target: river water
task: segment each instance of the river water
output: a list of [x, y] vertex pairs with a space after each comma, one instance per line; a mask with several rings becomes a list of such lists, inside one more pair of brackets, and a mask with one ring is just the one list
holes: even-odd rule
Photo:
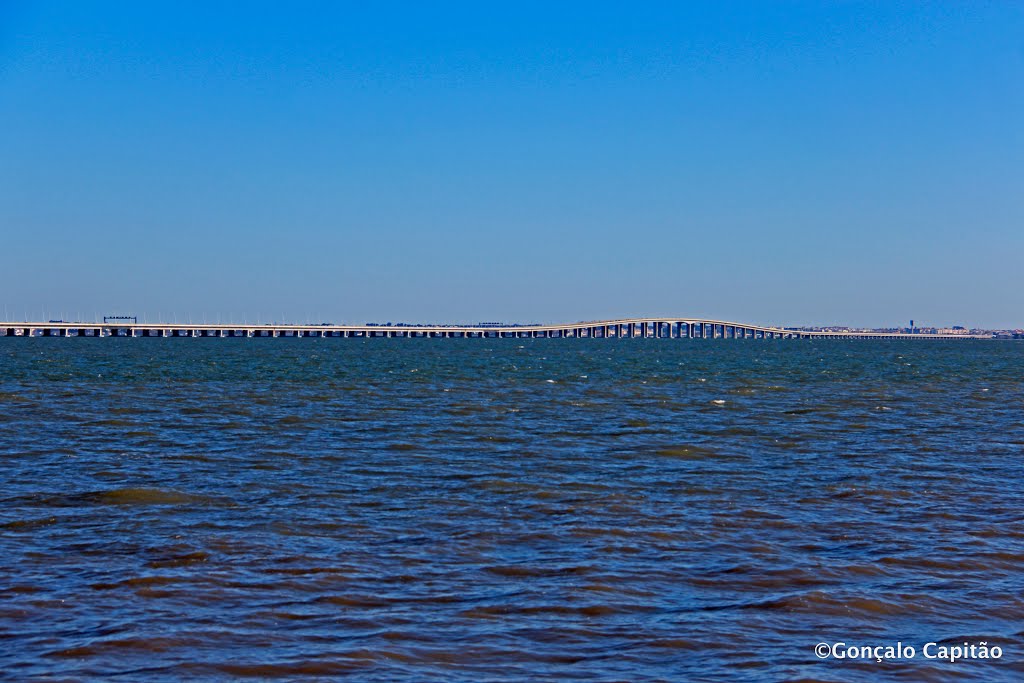
[[[261, 678], [376, 681], [726, 681], [1021, 680], [1024, 668], [1024, 345], [1012, 342], [815, 340], [0, 339], [0, 670], [4, 680], [146, 680]], [[863, 646], [910, 645], [917, 655], [899, 660], [818, 658], [813, 648], [819, 643]], [[1000, 647], [1001, 658], [950, 663], [923, 656], [927, 643]]]

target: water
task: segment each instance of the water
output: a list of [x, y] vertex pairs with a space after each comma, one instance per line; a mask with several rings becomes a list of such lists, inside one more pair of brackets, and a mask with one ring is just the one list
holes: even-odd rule
[[[0, 339], [0, 667], [6, 680], [169, 680], [238, 677], [360, 681], [879, 680], [1016, 680], [1024, 675], [1024, 345], [1000, 342], [683, 340], [132, 340]], [[918, 649], [912, 661], [818, 660], [814, 644], [890, 645], [899, 641]], [[966, 641], [1002, 647], [1002, 659], [953, 663], [923, 659], [923, 644]]]

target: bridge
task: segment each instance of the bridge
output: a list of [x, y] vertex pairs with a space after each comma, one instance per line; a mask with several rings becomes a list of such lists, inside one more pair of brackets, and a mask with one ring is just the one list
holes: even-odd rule
[[57, 322], [0, 322], [0, 336], [27, 338], [40, 337], [92, 337], [97, 338], [136, 337], [298, 338], [576, 338], [753, 339], [812, 339], [819, 338], [862, 339], [988, 339], [981, 335], [812, 331], [699, 318], [669, 317], [643, 317], [559, 324], [512, 325], [341, 325], [229, 324], [131, 323], [108, 319], [103, 323]]

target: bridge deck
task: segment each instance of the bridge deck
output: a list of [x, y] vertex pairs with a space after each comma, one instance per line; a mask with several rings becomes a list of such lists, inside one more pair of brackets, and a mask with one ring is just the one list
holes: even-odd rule
[[0, 336], [123, 337], [396, 337], [561, 338], [633, 338], [760, 338], [971, 339], [990, 338], [984, 336], [970, 335], [864, 332], [832, 332], [799, 330], [710, 319], [677, 317], [646, 317], [545, 325], [473, 326], [297, 325], [261, 324], [133, 323], [23, 322], [0, 322]]

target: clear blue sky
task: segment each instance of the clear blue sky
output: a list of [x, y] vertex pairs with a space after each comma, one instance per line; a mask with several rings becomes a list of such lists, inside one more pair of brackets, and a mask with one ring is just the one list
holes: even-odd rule
[[1024, 325], [1024, 5], [1017, 3], [776, 2], [736, 3], [209, 3], [0, 2], [0, 299], [9, 317], [68, 317], [120, 312], [148, 317], [312, 321], [554, 321], [638, 314], [702, 315], [769, 323], [801, 323]]

